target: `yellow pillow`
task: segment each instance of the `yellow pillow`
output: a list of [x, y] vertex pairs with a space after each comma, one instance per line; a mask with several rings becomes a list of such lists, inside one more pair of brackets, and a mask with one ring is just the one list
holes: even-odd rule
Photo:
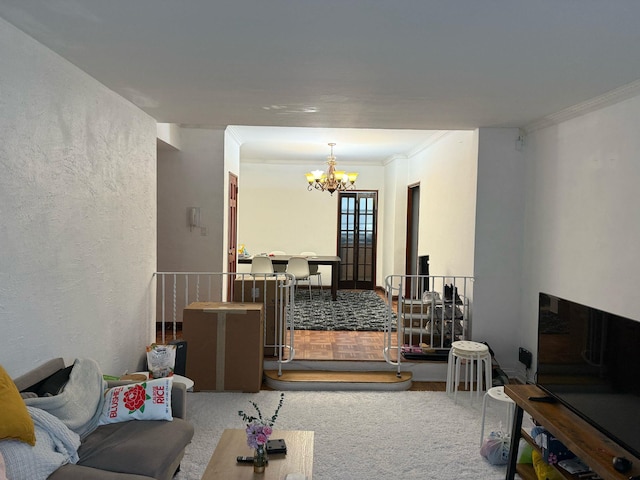
[[0, 439], [13, 439], [22, 441], [33, 446], [36, 440], [35, 435], [34, 423], [18, 390], [12, 379], [7, 373], [1, 365], [0, 367]]

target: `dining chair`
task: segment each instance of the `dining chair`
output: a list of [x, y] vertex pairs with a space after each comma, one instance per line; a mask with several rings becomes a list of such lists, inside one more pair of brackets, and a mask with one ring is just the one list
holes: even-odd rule
[[271, 258], [265, 255], [257, 255], [252, 258], [251, 265], [251, 274], [261, 274], [274, 273], [274, 267], [272, 263]]
[[[273, 264], [273, 266], [274, 272], [279, 273], [284, 273], [286, 270], [286, 264]], [[279, 250], [269, 252], [270, 257], [271, 256], [280, 255], [285, 255], [287, 254], [283, 251], [277, 251]]]
[[309, 287], [309, 291], [310, 299], [312, 298], [311, 288], [311, 284], [309, 280], [310, 273], [309, 266], [307, 259], [304, 257], [295, 256], [297, 257], [291, 257], [288, 262], [286, 268], [286, 272], [294, 276], [295, 280], [294, 288], [298, 289], [297, 288], [300, 281], [307, 281]]
[[[322, 294], [322, 276], [320, 271], [319, 273], [319, 266], [314, 264], [309, 264], [310, 278], [315, 276], [317, 279], [319, 288]], [[314, 252], [309, 251], [305, 252], [301, 252], [299, 256], [314, 257], [318, 255]]]

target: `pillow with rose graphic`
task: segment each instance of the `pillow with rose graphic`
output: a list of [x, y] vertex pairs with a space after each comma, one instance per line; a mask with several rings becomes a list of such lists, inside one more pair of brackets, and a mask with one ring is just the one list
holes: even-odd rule
[[122, 422], [133, 420], [172, 420], [171, 399], [172, 376], [109, 388], [104, 392], [105, 399], [98, 425]]

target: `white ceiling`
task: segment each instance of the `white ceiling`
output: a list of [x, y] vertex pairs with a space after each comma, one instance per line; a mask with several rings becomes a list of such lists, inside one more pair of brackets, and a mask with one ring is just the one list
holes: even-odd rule
[[[640, 79], [640, 0], [185, 0], [0, 0], [0, 15], [154, 117], [159, 122], [215, 127], [240, 126], [323, 127], [313, 141], [297, 139], [292, 132], [276, 138], [281, 129], [271, 130], [269, 138], [246, 127], [237, 132], [246, 143], [242, 155], [264, 150], [258, 146], [289, 144], [289, 148], [320, 150], [328, 155], [327, 141], [335, 141], [338, 160], [363, 140], [351, 141], [330, 128], [437, 130], [485, 127], [521, 127]], [[403, 155], [429, 140], [411, 132], [409, 142], [384, 151]], [[378, 132], [378, 151], [386, 133]], [[287, 157], [286, 149], [269, 155]]]

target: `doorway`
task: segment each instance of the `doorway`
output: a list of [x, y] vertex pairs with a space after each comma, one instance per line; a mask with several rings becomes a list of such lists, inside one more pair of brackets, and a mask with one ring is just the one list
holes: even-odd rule
[[[237, 270], [237, 209], [238, 187], [238, 177], [229, 171], [228, 190], [228, 241], [227, 264], [227, 273], [235, 273]], [[228, 275], [227, 296], [227, 301], [232, 301], [233, 289], [233, 275]]]
[[[407, 203], [406, 247], [406, 264], [405, 271], [406, 275], [416, 275], [420, 273], [418, 269], [418, 244], [419, 222], [420, 190], [419, 183], [408, 186]], [[404, 294], [406, 298], [416, 298], [417, 292], [411, 292], [411, 284], [414, 282], [406, 282]]]
[[377, 234], [377, 191], [359, 191], [355, 192], [340, 192], [338, 206], [338, 255], [341, 259], [338, 289], [358, 289], [373, 290], [375, 286]]

